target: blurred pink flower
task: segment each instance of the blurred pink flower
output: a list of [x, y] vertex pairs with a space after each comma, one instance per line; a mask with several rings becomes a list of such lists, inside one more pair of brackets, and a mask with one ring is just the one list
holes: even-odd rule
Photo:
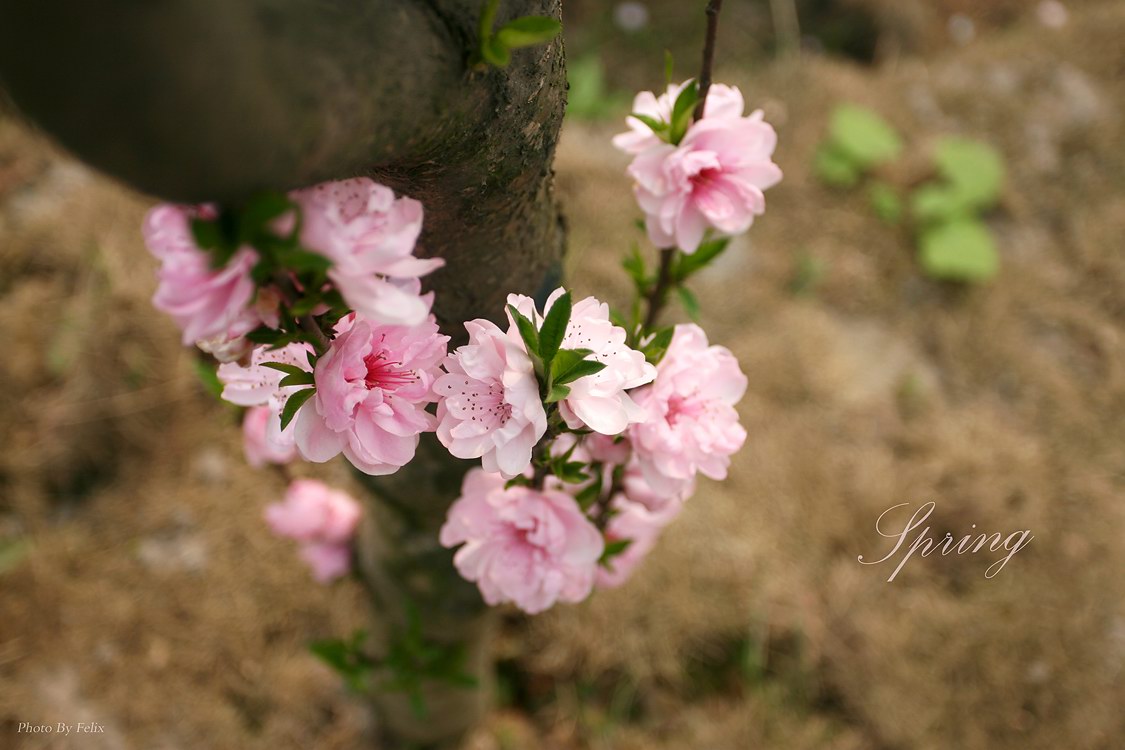
[[[650, 240], [660, 248], [677, 247], [689, 255], [697, 249], [708, 228], [726, 236], [745, 232], [765, 207], [764, 190], [778, 183], [783, 175], [772, 159], [777, 135], [759, 110], [743, 118], [743, 100], [739, 89], [716, 84], [711, 87], [705, 107], [705, 117], [691, 124], [678, 146], [662, 141], [649, 127], [636, 118], [627, 118], [631, 131], [616, 136], [614, 145], [635, 157], [627, 171], [635, 181], [634, 192], [645, 217]], [[673, 86], [657, 100], [649, 91], [638, 94], [634, 110], [668, 123], [675, 98], [685, 84]]]
[[424, 408], [433, 400], [431, 390], [440, 362], [445, 355], [448, 337], [440, 335], [432, 316], [415, 326], [380, 325], [353, 313], [337, 326], [337, 334], [328, 352], [320, 357], [315, 368], [316, 395], [300, 409], [296, 418], [296, 441], [302, 457], [314, 462], [324, 462], [341, 453], [358, 469], [373, 476], [394, 473], [413, 458], [421, 433], [433, 429], [434, 419]]
[[636, 402], [647, 411], [648, 419], [630, 428], [629, 435], [637, 462], [648, 484], [661, 496], [683, 492], [698, 471], [714, 479], [725, 479], [731, 455], [741, 447], [747, 437], [734, 406], [745, 392], [747, 381], [732, 353], [723, 346], [709, 346], [705, 333], [696, 325], [676, 325], [671, 344], [657, 368], [657, 376], [653, 384], [635, 392]]
[[611, 557], [598, 567], [596, 581], [598, 588], [613, 588], [621, 585], [629, 578], [640, 563], [654, 547], [664, 529], [678, 514], [682, 505], [678, 502], [670, 504], [661, 512], [655, 512], [644, 504], [630, 500], [626, 494], [619, 494], [610, 502], [614, 513], [606, 527], [606, 539], [608, 543], [629, 539], [628, 546], [621, 552]]
[[301, 556], [311, 567], [317, 581], [326, 582], [346, 574], [350, 567], [350, 544], [361, 515], [360, 505], [347, 493], [333, 489], [318, 480], [298, 479], [291, 483], [282, 502], [267, 506], [265, 513], [266, 520], [274, 534], [301, 542]]
[[512, 329], [506, 334], [490, 321], [480, 319], [464, 323], [470, 339], [443, 362], [446, 373], [437, 379], [433, 389], [438, 398], [437, 419], [437, 435], [441, 443], [456, 457], [466, 459], [481, 458], [484, 469], [511, 478], [523, 472], [530, 463], [533, 448], [546, 431], [547, 423], [532, 362], [518, 333]]
[[254, 406], [246, 410], [243, 420], [242, 427], [244, 453], [248, 463], [255, 468], [261, 468], [268, 464], [286, 464], [296, 459], [297, 453], [292, 424], [284, 432], [280, 431], [279, 413], [267, 406]]
[[311, 569], [315, 580], [320, 583], [329, 583], [348, 574], [351, 568], [351, 550], [349, 546], [344, 544], [330, 544], [308, 543], [301, 545], [299, 553], [301, 558]]
[[142, 231], [147, 248], [162, 263], [157, 273], [158, 286], [153, 298], [153, 306], [169, 314], [183, 332], [182, 340], [185, 345], [217, 338], [236, 338], [258, 325], [259, 317], [249, 306], [255, 294], [255, 285], [249, 273], [258, 260], [258, 254], [250, 247], [240, 248], [222, 268], [213, 268], [211, 254], [197, 247], [190, 229], [190, 219], [210, 212], [208, 207], [196, 208], [163, 203], [151, 210], [145, 220]]
[[418, 278], [442, 266], [445, 262], [440, 258], [422, 259], [413, 255], [422, 224], [424, 210], [418, 201], [405, 197], [396, 199], [392, 190], [367, 178], [355, 178], [324, 183], [292, 193], [291, 197], [303, 209], [300, 236], [302, 245], [329, 258], [333, 264], [328, 276], [350, 306], [374, 324], [414, 325], [423, 323], [430, 311], [432, 295], [419, 295]]
[[[570, 394], [560, 404], [560, 412], [569, 427], [576, 429], [584, 427], [605, 435], [616, 435], [644, 417], [643, 411], [636, 407], [626, 390], [650, 383], [655, 376], [655, 368], [647, 362], [643, 354], [626, 346], [626, 330], [610, 322], [608, 305], [591, 296], [573, 303], [571, 317], [561, 345], [563, 349], [589, 349], [593, 351], [587, 358], [607, 365], [601, 372], [583, 377], [569, 384]], [[509, 295], [508, 302], [524, 315], [539, 324], [565, 290], [559, 287], [548, 297], [543, 314], [539, 315], [531, 298], [521, 295]]]
[[474, 468], [465, 476], [461, 495], [451, 508], [440, 534], [440, 543], [447, 548], [463, 544], [454, 556], [454, 563], [462, 576], [478, 585], [485, 601], [491, 606], [510, 601], [529, 614], [541, 613], [557, 601], [577, 602], [586, 598], [592, 590], [598, 562], [605, 547], [601, 534], [587, 518], [570, 495], [554, 490], [539, 491], [521, 485], [506, 489], [503, 476]]

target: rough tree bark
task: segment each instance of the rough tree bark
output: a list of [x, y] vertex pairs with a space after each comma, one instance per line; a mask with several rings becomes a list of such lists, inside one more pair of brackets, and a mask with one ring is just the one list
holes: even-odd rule
[[[424, 203], [426, 214], [421, 253], [446, 258], [447, 266], [429, 279], [438, 296], [434, 311], [445, 332], [461, 340], [460, 322], [475, 317], [500, 318], [506, 292], [549, 288], [562, 260], [564, 227], [552, 194], [551, 166], [565, 104], [565, 74], [562, 41], [516, 52], [507, 70], [469, 71], [466, 62], [477, 35], [480, 0], [163, 0], [159, 2], [63, 0], [48, 3], [0, 0], [0, 87], [23, 113], [87, 163], [164, 200], [239, 202], [259, 189], [286, 189], [365, 173]], [[487, 644], [492, 621], [474, 588], [455, 575], [450, 553], [437, 546], [437, 532], [468, 465], [450, 459], [432, 440], [423, 440], [417, 460], [392, 478], [364, 480], [373, 495], [359, 550], [360, 568], [375, 601], [377, 637], [402, 624], [408, 600], [422, 611], [427, 637], [442, 643], [465, 642], [470, 652], [469, 670], [482, 684], [477, 691], [434, 683], [427, 688], [429, 719], [416, 721], [398, 694], [379, 694], [376, 701], [389, 744], [454, 745], [485, 711], [492, 674]], [[561, 16], [561, 0], [505, 0], [498, 22], [529, 14]]]

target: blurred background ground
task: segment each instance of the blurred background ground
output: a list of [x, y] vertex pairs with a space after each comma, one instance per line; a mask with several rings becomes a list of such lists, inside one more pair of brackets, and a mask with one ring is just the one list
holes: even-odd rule
[[[737, 84], [778, 128], [785, 181], [768, 194], [769, 213], [696, 284], [711, 338], [735, 350], [751, 380], [740, 411], [751, 435], [725, 484], [705, 483], [629, 585], [530, 620], [510, 616], [500, 644], [501, 707], [469, 744], [477, 750], [604, 748], [1116, 748], [1125, 746], [1125, 156], [1125, 5], [1108, 0], [1045, 5], [1014, 0], [806, 0], [795, 4], [801, 32], [784, 23], [789, 2], [726, 2], [719, 79]], [[170, 322], [150, 308], [154, 264], [140, 245], [138, 226], [149, 202], [94, 174], [10, 119], [0, 119], [0, 329], [6, 338], [0, 381], [0, 746], [108, 748], [348, 748], [370, 744], [366, 712], [304, 648], [311, 639], [350, 633], [365, 615], [358, 591], [313, 587], [288, 545], [269, 536], [259, 514], [282, 490], [278, 479], [244, 466], [232, 416], [204, 392]], [[702, 27], [701, 2], [604, 3], [567, 1], [574, 91], [556, 171], [571, 225], [570, 278], [579, 292], [626, 300], [617, 258], [638, 235], [622, 157], [610, 147], [633, 90], [660, 86], [663, 49], [673, 50], [681, 78], [694, 72]], [[878, 220], [862, 191], [829, 190], [814, 178], [811, 162], [835, 104], [860, 103], [885, 116], [907, 140], [907, 173], [939, 135], [960, 134], [989, 142], [1003, 154], [1009, 172], [1001, 206], [987, 217], [1002, 258], [998, 278], [974, 289], [935, 282], [920, 273], [908, 231]], [[1036, 539], [989, 581], [986, 554], [912, 560], [892, 584], [887, 566], [863, 567], [855, 556], [877, 554], [873, 520], [892, 504], [935, 500], [934, 533], [1031, 529]], [[106, 732], [69, 741], [15, 734], [20, 721], [97, 721]]]

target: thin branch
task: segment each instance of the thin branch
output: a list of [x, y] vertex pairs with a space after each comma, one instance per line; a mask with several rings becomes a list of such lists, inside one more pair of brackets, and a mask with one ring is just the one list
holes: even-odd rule
[[702, 67], [698, 82], [698, 99], [694, 113], [694, 120], [701, 120], [704, 114], [706, 100], [712, 81], [712, 73], [719, 16], [722, 6], [722, 0], [709, 0], [706, 10], [707, 22], [707, 28], [703, 52]]
[[667, 295], [672, 285], [672, 267], [674, 258], [677, 251], [676, 248], [666, 248], [661, 250], [660, 265], [656, 282], [647, 296], [647, 312], [644, 322], [643, 330], [648, 331], [654, 327], [655, 323], [667, 300]]

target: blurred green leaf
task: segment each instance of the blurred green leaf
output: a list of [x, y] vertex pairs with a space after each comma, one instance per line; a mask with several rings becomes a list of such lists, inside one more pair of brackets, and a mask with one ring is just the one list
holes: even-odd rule
[[960, 218], [967, 218], [971, 212], [956, 189], [948, 185], [936, 183], [930, 183], [919, 187], [910, 197], [911, 213], [915, 221], [921, 224], [929, 224], [945, 222]]
[[999, 259], [992, 236], [986, 225], [977, 220], [963, 219], [934, 226], [924, 230], [920, 237], [920, 262], [927, 275], [937, 279], [966, 282], [982, 282], [993, 278], [998, 271]]
[[514, 49], [537, 45], [548, 42], [560, 33], [562, 29], [561, 23], [555, 19], [543, 16], [527, 16], [512, 20], [498, 29], [495, 35], [496, 40], [509, 49]]
[[896, 158], [902, 150], [902, 142], [895, 130], [881, 117], [872, 110], [852, 104], [845, 104], [838, 107], [832, 114], [830, 125], [830, 140], [840, 151], [858, 167], [865, 170]]
[[830, 143], [821, 143], [816, 152], [813, 167], [818, 178], [826, 184], [835, 187], [847, 188], [855, 186], [861, 178], [861, 169], [847, 155]]
[[1004, 177], [1004, 164], [1000, 153], [987, 143], [958, 137], [945, 137], [937, 144], [934, 156], [939, 173], [949, 182], [965, 206], [984, 210], [994, 205], [999, 199]]
[[897, 224], [901, 220], [903, 211], [902, 201], [893, 187], [886, 182], [876, 181], [869, 186], [869, 199], [876, 215], [885, 222], [891, 224]]
[[197, 358], [193, 360], [193, 367], [200, 381], [207, 392], [219, 399], [225, 387], [218, 377], [216, 367], [211, 363], [202, 359]]
[[655, 332], [641, 350], [648, 362], [654, 365], [659, 364], [672, 340], [675, 330], [671, 325]]
[[788, 286], [790, 292], [798, 296], [811, 294], [824, 276], [825, 272], [825, 264], [806, 251], [801, 253], [798, 257], [793, 274]]
[[603, 553], [598, 563], [604, 567], [610, 568], [609, 562], [615, 557], [620, 555], [626, 551], [633, 541], [632, 539], [619, 539], [606, 542]]
[[685, 311], [693, 322], [698, 322], [700, 314], [700, 306], [698, 300], [693, 292], [685, 286], [677, 286], [676, 290]]
[[567, 115], [581, 119], [592, 120], [602, 119], [612, 115], [628, 106], [630, 99], [621, 92], [612, 90], [608, 87], [601, 58], [597, 52], [590, 52], [568, 61], [567, 70], [568, 85], [567, 100]]
[[669, 141], [673, 144], [678, 144], [683, 138], [692, 121], [696, 104], [698, 100], [698, 83], [693, 80], [680, 91], [673, 106], [670, 127]]
[[681, 282], [689, 278], [698, 271], [706, 267], [726, 250], [731, 240], [729, 237], [721, 237], [704, 241], [692, 254], [678, 253], [674, 275], [675, 279]]

